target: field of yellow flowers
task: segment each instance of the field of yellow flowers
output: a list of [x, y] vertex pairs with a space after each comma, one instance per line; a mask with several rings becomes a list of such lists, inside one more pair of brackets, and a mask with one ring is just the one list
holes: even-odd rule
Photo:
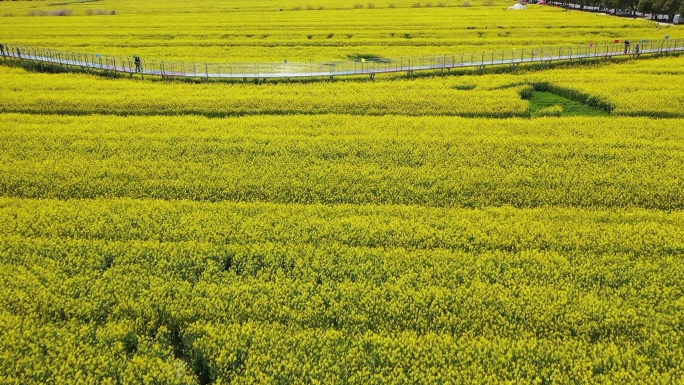
[[[455, 71], [445, 76], [385, 75], [375, 79], [252, 83], [167, 81], [47, 71], [0, 58], [0, 384], [232, 384], [679, 383], [684, 381], [684, 106], [684, 56], [669, 56], [565, 64], [546, 69], [531, 65], [513, 70]], [[342, 59], [352, 55], [404, 56], [546, 44], [579, 44], [617, 39], [676, 37], [681, 28], [532, 5], [525, 12], [511, 13], [505, 1], [364, 3], [320, 1], [167, 1], [104, 0], [51, 3], [44, 1], [0, 2], [0, 35], [6, 42], [88, 52], [203, 61]], [[571, 116], [570, 106], [581, 106], [582, 116]], [[72, 11], [55, 17], [53, 10]]]
[[[66, 0], [62, 1], [5, 1], [0, 4], [0, 39], [3, 43], [126, 57], [138, 54], [145, 59], [203, 62], [272, 62], [346, 59], [355, 55], [371, 55], [379, 57], [404, 57], [516, 49], [543, 46], [600, 44], [620, 39], [636, 41], [680, 37], [684, 26], [660, 25], [648, 20], [615, 17], [531, 4], [526, 11], [518, 12], [506, 10], [514, 2], [506, 0], [416, 0], [406, 1], [384, 0], [379, 1], [341, 0], [286, 0], [279, 2], [256, 0], [221, 1], [217, 0], [188, 1], [184, 0], [116, 0], [88, 1]], [[68, 16], [50, 16], [67, 10]]]

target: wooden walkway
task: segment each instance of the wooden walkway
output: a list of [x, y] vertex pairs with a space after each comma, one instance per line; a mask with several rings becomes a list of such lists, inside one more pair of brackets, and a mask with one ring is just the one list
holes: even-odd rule
[[668, 40], [633, 43], [626, 51], [624, 44], [618, 43], [569, 47], [546, 47], [517, 50], [391, 59], [378, 59], [299, 63], [195, 63], [143, 60], [141, 68], [137, 69], [133, 57], [126, 58], [59, 51], [41, 48], [17, 46], [5, 46], [2, 55], [5, 59], [28, 61], [41, 65], [48, 64], [66, 67], [76, 67], [86, 70], [123, 73], [132, 75], [183, 78], [226, 79], [237, 79], [245, 81], [252, 79], [285, 78], [328, 78], [363, 75], [373, 79], [378, 74], [406, 72], [409, 76], [418, 71], [444, 71], [461, 68], [483, 68], [491, 66], [516, 66], [527, 63], [538, 63], [549, 64], [553, 62], [625, 56], [635, 56], [651, 54], [663, 54], [671, 52], [684, 52], [684, 39], [666, 39]]

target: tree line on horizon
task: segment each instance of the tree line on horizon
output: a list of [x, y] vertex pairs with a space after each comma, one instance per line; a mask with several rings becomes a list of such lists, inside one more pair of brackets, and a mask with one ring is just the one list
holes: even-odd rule
[[569, 0], [553, 1], [552, 4], [557, 4], [562, 6], [577, 5], [582, 9], [586, 7], [598, 7], [601, 9], [629, 10], [633, 14], [639, 13], [644, 14], [650, 14], [651, 19], [656, 19], [658, 15], [662, 15], [667, 16], [669, 21], [672, 22], [676, 14], [684, 15], [684, 0]]

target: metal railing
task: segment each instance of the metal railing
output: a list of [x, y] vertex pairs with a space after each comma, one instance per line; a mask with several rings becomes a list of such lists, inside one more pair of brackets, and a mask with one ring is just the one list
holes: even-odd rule
[[667, 39], [663, 40], [633, 43], [628, 49], [621, 43], [560, 47], [543, 47], [417, 57], [365, 59], [340, 61], [313, 62], [251, 63], [194, 63], [170, 61], [143, 60], [141, 66], [137, 69], [133, 56], [128, 58], [62, 51], [34, 47], [5, 45], [0, 54], [6, 58], [102, 71], [166, 77], [221, 79], [243, 79], [318, 77], [328, 77], [362, 75], [368, 75], [372, 78], [377, 74], [403, 72], [446, 70], [473, 67], [479, 68], [498, 65], [507, 65], [514, 66], [525, 63], [548, 63], [556, 61], [568, 61], [589, 58], [607, 58], [617, 56], [634, 56], [644, 54], [657, 54], [680, 51], [684, 51], [684, 39]]

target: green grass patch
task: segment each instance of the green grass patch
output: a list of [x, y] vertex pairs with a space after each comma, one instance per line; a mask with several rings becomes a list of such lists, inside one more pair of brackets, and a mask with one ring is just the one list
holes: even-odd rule
[[533, 91], [529, 100], [530, 102], [530, 114], [532, 117], [541, 116], [546, 116], [545, 112], [548, 112], [550, 107], [559, 106], [562, 108], [561, 116], [607, 116], [610, 114], [603, 110], [596, 109], [585, 104], [575, 101], [569, 99], [551, 92], [545, 91]]

